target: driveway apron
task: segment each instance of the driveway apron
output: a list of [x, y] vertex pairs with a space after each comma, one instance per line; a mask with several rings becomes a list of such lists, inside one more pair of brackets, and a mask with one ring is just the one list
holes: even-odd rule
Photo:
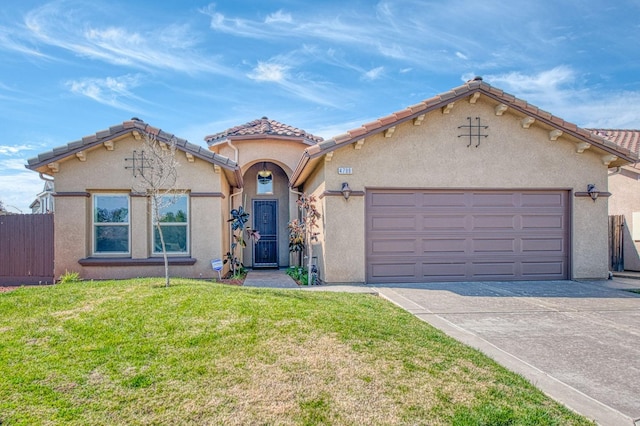
[[522, 375], [550, 396], [577, 412], [603, 425], [634, 425], [634, 419], [640, 418], [640, 295], [625, 290], [625, 288], [640, 288], [640, 281], [618, 279], [613, 281], [586, 281], [500, 282], [407, 284], [375, 285], [379, 294], [462, 342], [480, 350], [506, 367]]

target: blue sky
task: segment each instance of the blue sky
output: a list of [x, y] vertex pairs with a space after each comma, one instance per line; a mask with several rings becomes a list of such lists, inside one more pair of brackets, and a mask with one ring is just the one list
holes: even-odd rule
[[492, 1], [463, 0], [303, 1], [137, 1], [103, 0], [67, 1], [4, 0], [0, 16], [0, 198], [11, 211], [25, 211], [43, 185], [37, 174], [24, 168], [27, 158], [135, 117], [202, 146], [204, 136], [265, 116], [328, 138], [452, 88], [479, 74], [485, 81], [582, 127], [640, 128], [640, 0], [580, 0]]

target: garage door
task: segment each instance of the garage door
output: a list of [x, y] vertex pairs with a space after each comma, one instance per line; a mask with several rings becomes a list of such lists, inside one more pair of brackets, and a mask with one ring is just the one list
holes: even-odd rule
[[379, 190], [367, 190], [366, 201], [366, 241], [367, 283], [398, 282], [473, 281], [510, 280], [554, 280], [568, 279], [569, 259], [569, 191], [409, 190]]

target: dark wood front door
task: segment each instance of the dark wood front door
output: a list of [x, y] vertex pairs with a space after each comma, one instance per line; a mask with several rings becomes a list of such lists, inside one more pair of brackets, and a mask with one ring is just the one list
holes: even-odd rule
[[277, 232], [278, 228], [277, 220], [278, 200], [253, 200], [253, 228], [260, 233], [260, 240], [254, 243], [254, 267], [278, 267], [278, 237]]

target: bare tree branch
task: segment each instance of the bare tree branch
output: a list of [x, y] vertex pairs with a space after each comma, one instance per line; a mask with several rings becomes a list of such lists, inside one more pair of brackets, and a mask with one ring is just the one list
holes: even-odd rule
[[151, 200], [151, 210], [154, 223], [159, 236], [163, 255], [165, 272], [165, 286], [169, 287], [170, 283], [168, 259], [164, 235], [161, 224], [163, 218], [161, 212], [166, 208], [176, 203], [179, 196], [185, 193], [176, 188], [179, 164], [176, 157], [176, 138], [172, 137], [168, 142], [159, 141], [155, 135], [144, 133], [143, 146], [141, 153], [134, 152], [133, 166], [135, 182], [132, 187], [133, 192], [146, 195]]

